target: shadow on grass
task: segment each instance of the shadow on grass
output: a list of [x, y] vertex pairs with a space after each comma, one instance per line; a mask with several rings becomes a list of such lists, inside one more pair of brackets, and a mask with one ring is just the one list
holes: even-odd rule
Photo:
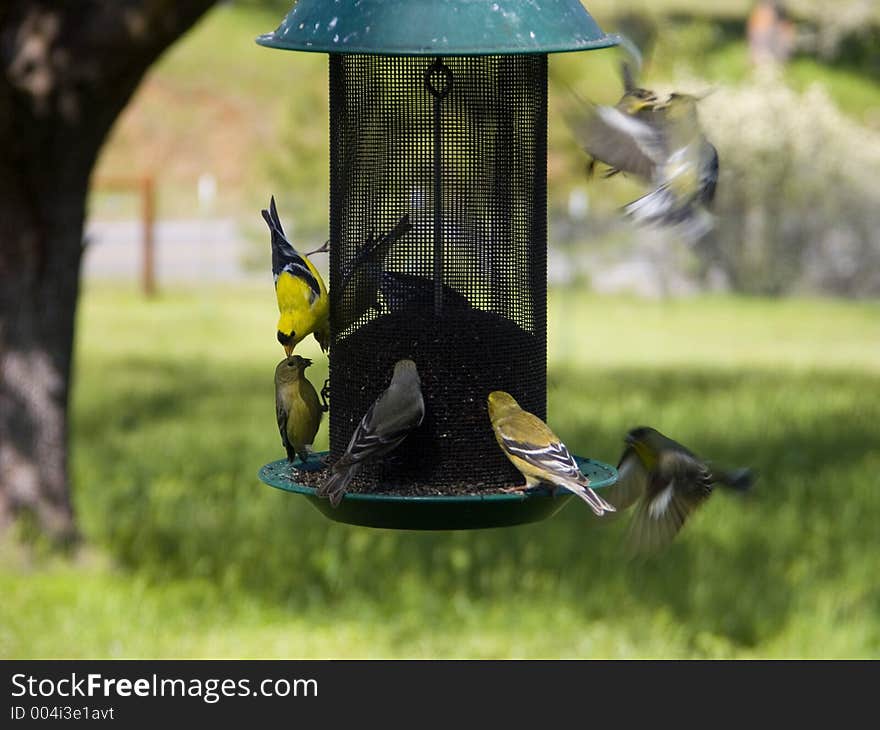
[[876, 377], [851, 373], [634, 369], [603, 370], [586, 374], [558, 368], [551, 372], [550, 413], [555, 428], [576, 452], [616, 463], [624, 431], [643, 422], [654, 425], [718, 461], [757, 468], [761, 478], [751, 498], [715, 494], [667, 552], [637, 563], [626, 560], [623, 548], [626, 516], [600, 525], [578, 502], [547, 522], [513, 529], [450, 533], [412, 533], [351, 528], [326, 521], [302, 499], [265, 488], [255, 479], [258, 466], [280, 456], [272, 410], [272, 384], [263, 371], [202, 368], [142, 360], [118, 363], [113, 376], [83, 383], [75, 419], [76, 502], [91, 538], [107, 547], [119, 563], [160, 581], [173, 576], [206, 578], [223, 589], [239, 590], [300, 612], [355, 611], [382, 617], [406, 610], [423, 615], [426, 622], [454, 624], [453, 596], [472, 606], [511, 606], [510, 610], [545, 610], [548, 605], [564, 605], [587, 621], [663, 615], [682, 628], [696, 646], [706, 633], [742, 647], [754, 647], [780, 630], [794, 607], [860, 572], [839, 558], [873, 554], [877, 523], [864, 515], [878, 510], [874, 473], [878, 465], [870, 456], [880, 416]]

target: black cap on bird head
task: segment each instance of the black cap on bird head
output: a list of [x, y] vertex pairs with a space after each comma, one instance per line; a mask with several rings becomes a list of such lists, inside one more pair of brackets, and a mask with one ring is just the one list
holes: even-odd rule
[[631, 445], [637, 443], [646, 443], [655, 437], [658, 433], [655, 429], [645, 426], [640, 426], [630, 430], [625, 437], [625, 442]]
[[277, 339], [284, 349], [287, 356], [291, 357], [295, 344], [295, 333], [291, 331], [288, 335], [279, 331], [277, 333]]

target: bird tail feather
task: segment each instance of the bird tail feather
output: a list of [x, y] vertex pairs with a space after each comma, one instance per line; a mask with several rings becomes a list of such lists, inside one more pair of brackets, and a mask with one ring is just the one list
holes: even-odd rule
[[337, 469], [335, 466], [331, 474], [324, 483], [320, 485], [316, 492], [317, 496], [322, 497], [329, 498], [332, 506], [337, 507], [347, 491], [348, 485], [357, 472], [357, 465], [347, 465]]
[[655, 224], [678, 227], [688, 240], [694, 241], [700, 239], [714, 228], [714, 218], [705, 208], [697, 204], [682, 205], [673, 192], [667, 186], [662, 186], [624, 206], [624, 212], [637, 222], [646, 225]]
[[638, 222], [647, 223], [666, 223], [677, 222], [676, 217], [681, 214], [677, 209], [677, 199], [673, 192], [664, 186], [662, 186], [624, 206], [624, 211]]
[[595, 491], [580, 482], [571, 481], [563, 483], [565, 487], [586, 502], [597, 516], [601, 516], [607, 512], [615, 512], [616, 508], [597, 494]]
[[755, 481], [755, 476], [753, 471], [747, 467], [723, 472], [717, 476], [717, 481], [725, 486], [734, 490], [744, 492], [750, 490]]

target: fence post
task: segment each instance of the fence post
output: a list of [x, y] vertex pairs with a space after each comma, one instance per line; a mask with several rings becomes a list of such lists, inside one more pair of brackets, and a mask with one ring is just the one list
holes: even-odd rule
[[144, 176], [141, 180], [142, 222], [142, 285], [144, 296], [153, 297], [156, 293], [155, 266], [155, 240], [154, 236], [155, 222], [155, 189], [154, 182], [151, 176]]

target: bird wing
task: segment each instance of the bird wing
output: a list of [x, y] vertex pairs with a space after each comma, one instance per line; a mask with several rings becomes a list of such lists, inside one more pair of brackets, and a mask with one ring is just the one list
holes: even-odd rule
[[398, 446], [412, 429], [420, 425], [424, 417], [424, 401], [419, 389], [416, 398], [401, 398], [399, 393], [389, 386], [369, 408], [353, 433], [344, 457], [348, 463], [355, 463], [390, 452]]
[[618, 511], [625, 510], [637, 502], [646, 491], [648, 482], [648, 472], [635, 450], [632, 446], [627, 446], [622, 455], [618, 467], [618, 478], [616, 483], [603, 492], [606, 500], [616, 507]]
[[323, 412], [316, 391], [303, 372], [293, 389], [293, 396], [289, 407], [290, 413], [288, 418], [289, 436], [294, 442], [294, 448], [301, 452], [307, 446], [312, 445], [320, 424]]
[[719, 160], [717, 149], [709, 142], [705, 140], [704, 145], [705, 145], [704, 154], [707, 158], [707, 162], [703, 163], [700, 168], [700, 202], [705, 206], [710, 206], [714, 200], [716, 187], [719, 174]]
[[276, 417], [282, 443], [288, 455], [288, 459], [291, 460], [295, 454], [295, 450], [293, 446], [290, 442], [287, 433], [287, 426], [289, 414], [282, 401], [281, 398], [276, 397]]
[[[301, 256], [299, 262], [286, 264], [279, 274], [289, 274], [296, 279], [298, 279], [308, 286], [309, 298], [309, 306], [315, 303], [321, 295], [321, 286], [309, 267]], [[275, 278], [276, 285], [278, 281], [278, 275]]]
[[605, 106], [596, 106], [579, 120], [569, 122], [575, 137], [588, 154], [594, 158], [616, 169], [636, 175], [650, 181], [654, 178], [656, 169], [666, 157], [666, 146], [662, 131], [643, 120], [625, 113], [617, 108]]
[[615, 511], [614, 507], [589, 488], [590, 481], [581, 471], [576, 461], [568, 449], [545, 423], [535, 415], [518, 408], [514, 412], [492, 422], [496, 437], [502, 449], [515, 466], [527, 478], [527, 484], [539, 481], [567, 489], [586, 502], [597, 515]]
[[312, 267], [306, 258], [295, 249], [285, 236], [277, 211], [273, 195], [270, 201], [270, 208], [260, 211], [271, 232], [272, 270], [276, 284], [280, 275], [285, 272], [301, 280], [307, 284], [310, 290], [310, 302], [314, 302], [322, 293], [322, 289]]
[[381, 267], [389, 250], [390, 246], [410, 231], [413, 227], [410, 221], [409, 214], [405, 214], [389, 232], [378, 239], [371, 233], [360, 247], [353, 259], [343, 266], [342, 289], [346, 286], [359, 267], [367, 263], [374, 266]]
[[[576, 461], [567, 448], [540, 419], [534, 418], [534, 422], [527, 425], [527, 433], [535, 431], [537, 436], [546, 436], [546, 442], [543, 437], [540, 444], [528, 439], [517, 438], [516, 431], [522, 431], [526, 429], [505, 429], [503, 422], [498, 432], [504, 450], [544, 473], [551, 474], [563, 480], [588, 483], [581, 473]], [[524, 411], [520, 416], [532, 416]]]
[[694, 510], [708, 498], [712, 490], [712, 475], [706, 466], [686, 451], [666, 450], [659, 457], [657, 466], [649, 478], [645, 495], [639, 503], [629, 529], [630, 546], [636, 553], [652, 552], [667, 546], [678, 533]]
[[373, 427], [383, 441], [393, 441], [402, 438], [407, 433], [421, 424], [424, 418], [425, 409], [423, 397], [419, 384], [408, 383], [404, 384], [392, 381], [391, 385], [384, 391], [374, 404]]

